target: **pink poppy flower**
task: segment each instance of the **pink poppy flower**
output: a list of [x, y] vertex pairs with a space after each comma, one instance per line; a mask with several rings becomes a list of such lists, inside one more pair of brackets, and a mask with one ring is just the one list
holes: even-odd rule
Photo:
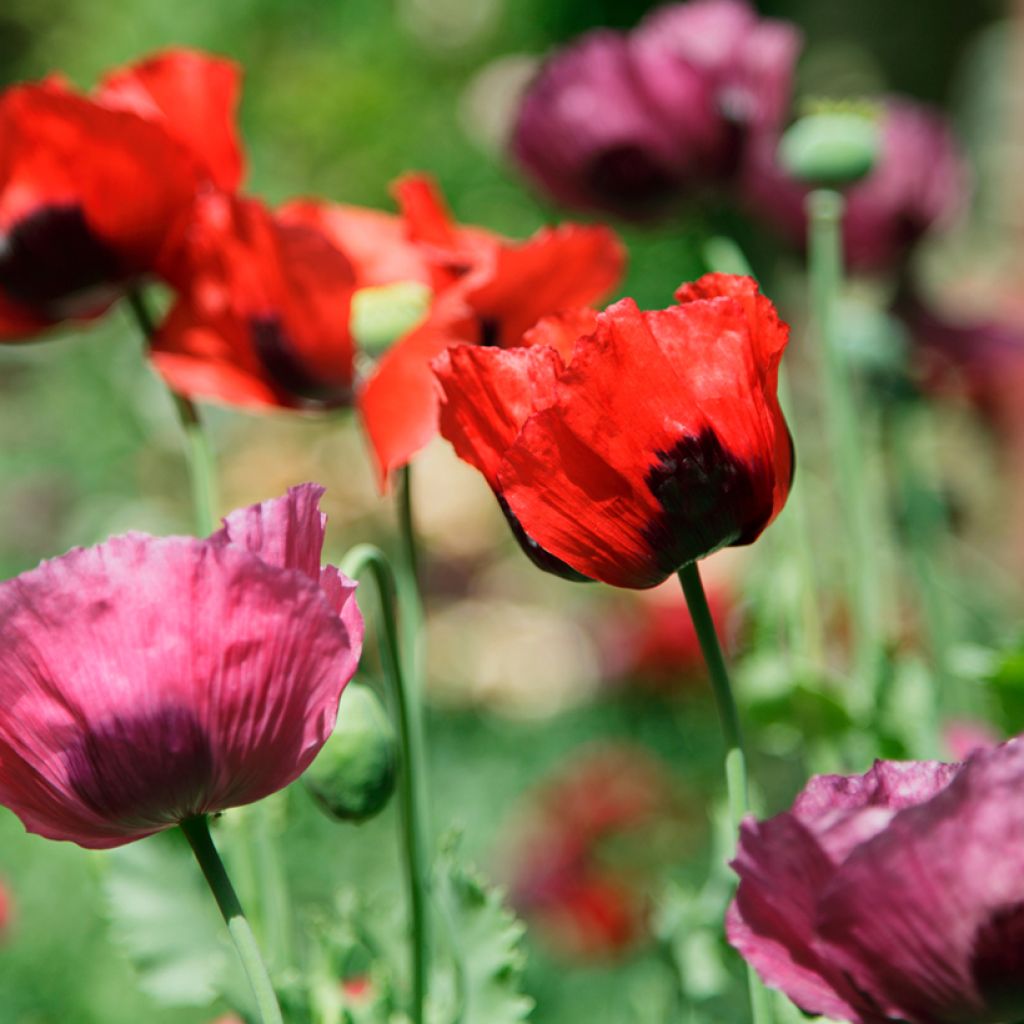
[[288, 785], [304, 771], [333, 730], [340, 694], [355, 671], [362, 644], [363, 621], [353, 596], [355, 584], [330, 566], [320, 567], [325, 518], [317, 508], [323, 488], [306, 483], [280, 498], [231, 513], [220, 530], [206, 539], [125, 534], [88, 549], [76, 549], [0, 585], [0, 803], [15, 811], [29, 831], [92, 848], [111, 848], [173, 826], [190, 817], [254, 802]]
[[1024, 1007], [1024, 743], [1019, 738], [993, 749], [976, 751], [964, 764], [878, 762], [863, 777], [821, 776], [813, 778], [789, 811], [764, 822], [747, 821], [742, 828], [735, 868], [741, 880], [727, 923], [729, 939], [771, 987], [779, 988], [805, 1011], [859, 1024], [949, 1024], [964, 1021], [986, 1024], [1023, 1019]]

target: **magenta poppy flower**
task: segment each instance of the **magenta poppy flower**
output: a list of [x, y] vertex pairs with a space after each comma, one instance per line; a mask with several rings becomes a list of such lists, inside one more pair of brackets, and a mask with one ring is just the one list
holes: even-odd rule
[[320, 567], [325, 518], [317, 509], [322, 488], [309, 484], [291, 489], [285, 497], [231, 513], [221, 530], [206, 539], [125, 534], [88, 549], [76, 549], [0, 585], [0, 802], [15, 812], [30, 832], [96, 849], [118, 846], [175, 825], [188, 818], [259, 800], [289, 784], [308, 766], [334, 728], [340, 694], [356, 669], [364, 625], [353, 595], [355, 584], [331, 566]]
[[692, 190], [731, 183], [751, 134], [779, 125], [788, 106], [792, 75], [801, 40], [796, 29], [786, 23], [761, 19], [744, 0], [696, 0], [659, 8], [629, 34], [603, 30], [588, 33], [550, 56], [524, 94], [512, 134], [512, 152], [520, 166], [545, 192], [566, 205], [605, 211], [636, 219], [658, 215]]
[[964, 764], [878, 762], [863, 777], [821, 776], [813, 778], [789, 811], [764, 822], [745, 822], [734, 867], [741, 880], [727, 923], [730, 941], [770, 986], [783, 990], [803, 1010], [861, 1024], [899, 1021], [908, 1024], [994, 1024], [1024, 1017], [1024, 741], [1017, 739], [990, 750], [977, 751]]

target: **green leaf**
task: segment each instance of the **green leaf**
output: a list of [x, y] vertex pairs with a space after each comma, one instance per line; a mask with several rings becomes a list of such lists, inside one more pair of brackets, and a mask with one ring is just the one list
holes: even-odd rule
[[110, 851], [105, 857], [103, 887], [114, 942], [122, 947], [138, 973], [140, 987], [155, 1000], [167, 1006], [205, 1006], [224, 996], [232, 1006], [247, 1007], [250, 999], [239, 962], [220, 914], [185, 841], [175, 833], [165, 833]]
[[534, 1002], [520, 991], [526, 959], [520, 943], [526, 928], [505, 905], [503, 890], [487, 885], [477, 873], [456, 862], [454, 849], [440, 858], [436, 878], [436, 897], [442, 917], [446, 921], [453, 962], [447, 970], [438, 971], [432, 981], [432, 993], [429, 1017], [433, 1024], [518, 1024], [527, 1019]]

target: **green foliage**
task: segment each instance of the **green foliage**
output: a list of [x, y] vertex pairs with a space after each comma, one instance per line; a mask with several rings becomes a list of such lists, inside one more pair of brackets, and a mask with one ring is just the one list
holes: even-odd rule
[[139, 987], [164, 1006], [207, 1006], [224, 996], [232, 1006], [248, 1005], [249, 990], [222, 919], [185, 841], [175, 833], [165, 833], [113, 850], [106, 856], [103, 884], [113, 939], [125, 952], [137, 971]]
[[435, 896], [450, 954], [450, 964], [434, 976], [430, 1016], [431, 1024], [516, 1024], [527, 1019], [534, 1002], [521, 991], [525, 961], [521, 943], [526, 928], [505, 905], [503, 891], [487, 885], [478, 874], [460, 863], [453, 847], [440, 858], [436, 873]]

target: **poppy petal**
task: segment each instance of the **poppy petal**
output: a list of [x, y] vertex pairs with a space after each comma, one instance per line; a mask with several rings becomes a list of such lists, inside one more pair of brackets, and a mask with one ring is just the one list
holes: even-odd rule
[[405, 464], [433, 438], [437, 431], [439, 401], [430, 362], [452, 345], [471, 340], [475, 333], [475, 323], [457, 295], [448, 295], [438, 299], [426, 318], [382, 357], [374, 372], [357, 397], [357, 405], [375, 457], [380, 488], [386, 491], [391, 473]]
[[239, 187], [243, 173], [243, 159], [236, 126], [236, 114], [241, 88], [241, 70], [233, 61], [185, 48], [171, 48], [104, 77], [96, 93], [96, 100], [109, 108], [130, 111], [147, 120], [160, 124], [168, 135], [186, 147], [199, 161], [211, 181], [221, 189], [232, 192]]

